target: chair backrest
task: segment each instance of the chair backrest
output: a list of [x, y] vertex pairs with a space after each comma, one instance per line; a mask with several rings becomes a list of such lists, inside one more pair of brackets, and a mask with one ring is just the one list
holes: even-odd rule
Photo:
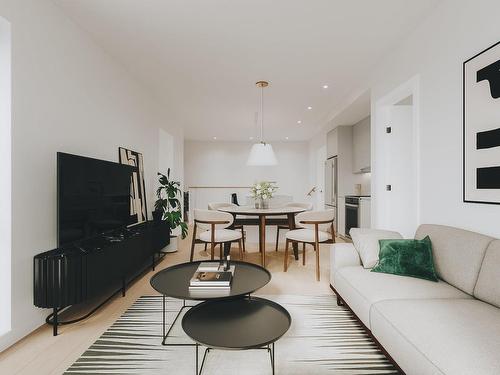
[[237, 193], [232, 193], [231, 196], [231, 202], [237, 206], [239, 206]]
[[219, 208], [228, 207], [234, 207], [238, 205], [232, 203], [226, 202], [214, 202], [212, 203], [208, 203], [208, 209], [211, 210], [218, 210]]
[[211, 223], [218, 222], [223, 222], [225, 223], [216, 224], [215, 227], [217, 229], [223, 229], [229, 227], [233, 222], [234, 218], [230, 213], [213, 210], [195, 209], [194, 212], [194, 220], [197, 227], [203, 230], [211, 230]]
[[318, 225], [318, 228], [320, 231], [329, 232], [331, 233], [333, 220], [335, 219], [335, 210], [322, 210], [318, 211], [310, 211], [302, 212], [296, 215], [295, 219], [296, 225], [300, 227], [315, 230], [315, 224], [304, 224], [300, 222], [304, 221], [328, 221], [328, 223]]
[[313, 206], [312, 203], [304, 203], [296, 202], [293, 202], [285, 204], [285, 207], [295, 207], [302, 208], [308, 211], [312, 210]]

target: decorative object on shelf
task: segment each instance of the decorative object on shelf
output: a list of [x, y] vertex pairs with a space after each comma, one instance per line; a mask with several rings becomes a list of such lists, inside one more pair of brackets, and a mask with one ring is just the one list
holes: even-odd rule
[[[181, 195], [180, 182], [170, 180], [170, 168], [169, 168], [166, 176], [158, 172], [159, 180], [160, 185], [156, 191], [157, 199], [155, 203], [155, 211], [158, 211], [162, 212], [162, 216], [161, 220], [168, 222], [172, 232], [179, 226], [181, 230], [181, 238], [183, 239], [187, 236], [188, 230], [188, 226], [182, 219], [181, 204], [179, 198]], [[170, 245], [165, 250], [165, 252], [173, 252], [177, 251], [177, 236], [172, 235]]]
[[264, 124], [263, 101], [263, 94], [264, 88], [268, 86], [270, 82], [264, 81], [259, 81], [255, 84], [261, 89], [260, 108], [260, 139], [259, 143], [255, 143], [252, 147], [249, 156], [247, 160], [247, 165], [252, 166], [270, 166], [277, 165], [278, 163], [271, 144], [264, 142]]
[[276, 183], [266, 181], [262, 181], [254, 184], [251, 189], [252, 198], [256, 199], [255, 200], [255, 208], [265, 209], [269, 208], [269, 201], [273, 196], [274, 192], [279, 188], [274, 184]]
[[494, 45], [481, 52], [463, 63], [463, 197], [464, 202], [475, 203], [500, 204], [500, 84], [500, 41]]
[[136, 223], [147, 221], [147, 211], [145, 187], [144, 176], [143, 156], [141, 153], [121, 147], [119, 147], [119, 160], [120, 164], [129, 165], [136, 168], [136, 171], [132, 173], [131, 182], [131, 192], [130, 196], [131, 202], [130, 201], [131, 216], [136, 216]]

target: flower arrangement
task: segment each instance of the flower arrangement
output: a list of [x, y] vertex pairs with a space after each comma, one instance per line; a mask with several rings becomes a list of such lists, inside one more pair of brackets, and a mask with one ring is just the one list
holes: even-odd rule
[[278, 188], [275, 184], [276, 183], [266, 181], [262, 181], [254, 184], [251, 189], [251, 193], [253, 198], [255, 199], [259, 199], [266, 200], [272, 198], [274, 193]]

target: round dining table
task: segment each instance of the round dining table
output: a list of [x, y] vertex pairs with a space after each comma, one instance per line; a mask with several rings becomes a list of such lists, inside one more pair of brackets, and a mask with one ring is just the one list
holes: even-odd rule
[[[277, 207], [262, 209], [249, 206], [228, 206], [219, 208], [218, 210], [232, 214], [234, 218], [234, 222], [238, 222], [238, 216], [252, 217], [258, 219], [259, 235], [259, 250], [261, 254], [261, 263], [263, 267], [266, 267], [266, 255], [265, 246], [266, 236], [265, 232], [266, 224], [266, 217], [274, 217], [285, 216], [289, 226], [290, 230], [295, 229], [295, 215], [306, 210], [306, 209], [299, 207], [285, 206], [287, 207]], [[298, 247], [297, 243], [293, 243], [293, 251], [296, 259], [298, 259]], [[244, 220], [241, 224], [245, 224]]]

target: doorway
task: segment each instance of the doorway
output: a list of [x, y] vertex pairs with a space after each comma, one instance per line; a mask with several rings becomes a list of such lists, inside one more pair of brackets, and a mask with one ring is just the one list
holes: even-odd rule
[[406, 238], [412, 238], [419, 223], [419, 186], [420, 176], [418, 160], [419, 140], [418, 134], [419, 122], [419, 78], [415, 77], [376, 102], [374, 111], [375, 115], [375, 128], [372, 160], [374, 160], [372, 172], [373, 213], [372, 220], [376, 228], [392, 230], [399, 232]]

